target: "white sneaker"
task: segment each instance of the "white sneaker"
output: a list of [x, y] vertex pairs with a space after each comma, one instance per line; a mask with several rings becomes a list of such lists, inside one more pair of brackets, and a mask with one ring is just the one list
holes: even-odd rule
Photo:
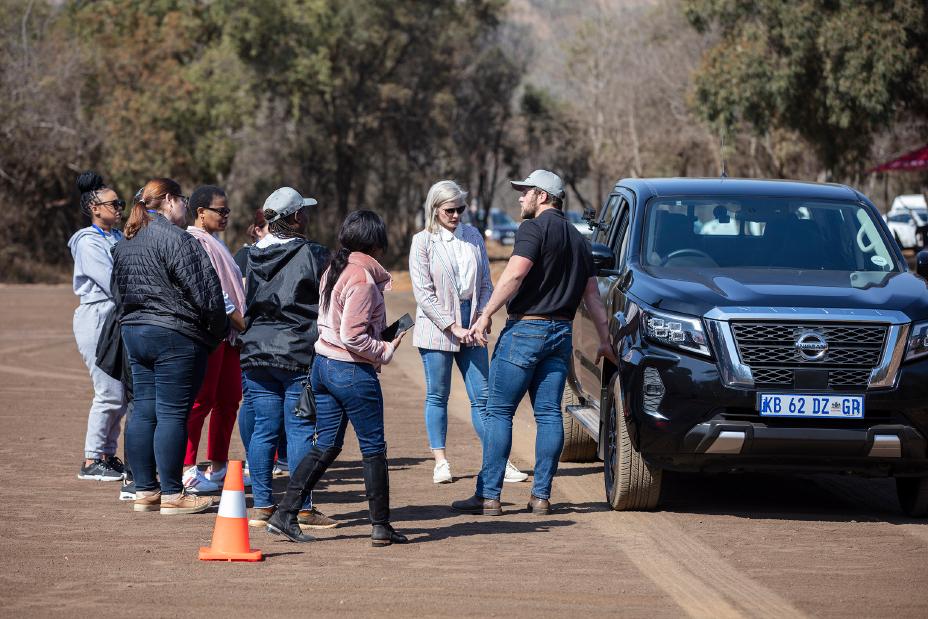
[[278, 462], [274, 466], [272, 470], [272, 477], [278, 477], [285, 476], [289, 475], [289, 470], [288, 465], [284, 464], [283, 465]]
[[507, 460], [504, 479], [504, 482], [509, 483], [516, 483], [524, 481], [528, 478], [528, 474], [519, 471], [511, 462]]
[[437, 484], [444, 483], [449, 483], [453, 481], [452, 475], [449, 462], [447, 460], [443, 460], [436, 463], [433, 472], [433, 483]]
[[225, 466], [219, 469], [214, 469], [211, 464], [207, 468], [204, 474], [206, 479], [220, 486], [223, 484], [227, 470]]
[[184, 473], [182, 480], [186, 492], [191, 494], [210, 493], [219, 491], [219, 485], [209, 480], [195, 465]]

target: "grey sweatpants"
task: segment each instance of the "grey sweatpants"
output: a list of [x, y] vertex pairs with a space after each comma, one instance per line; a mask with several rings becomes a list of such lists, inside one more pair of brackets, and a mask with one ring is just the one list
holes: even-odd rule
[[109, 376], [95, 365], [97, 343], [106, 317], [115, 306], [109, 300], [81, 305], [75, 310], [73, 321], [73, 329], [78, 349], [89, 370], [94, 389], [94, 397], [89, 411], [85, 444], [85, 458], [92, 459], [115, 455], [120, 431], [120, 423], [126, 412], [126, 401], [123, 387], [120, 381]]

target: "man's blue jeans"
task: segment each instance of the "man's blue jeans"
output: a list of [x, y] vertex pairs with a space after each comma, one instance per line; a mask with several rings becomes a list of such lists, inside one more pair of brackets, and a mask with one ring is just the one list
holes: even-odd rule
[[160, 489], [163, 494], [177, 494], [183, 490], [182, 477], [187, 435], [187, 419], [204, 377], [209, 352], [207, 347], [182, 334], [167, 328], [147, 325], [128, 325], [122, 327], [122, 335], [132, 369], [134, 407], [125, 431], [125, 447], [137, 490], [152, 491]]
[[[317, 446], [322, 450], [343, 446], [345, 432], [349, 421], [353, 427], [363, 456], [375, 455], [386, 451], [383, 410], [383, 398], [380, 383], [375, 369], [371, 364], [345, 362], [317, 355], [313, 366], [311, 380], [317, 408]], [[291, 457], [291, 463], [298, 463], [297, 458]]]
[[[288, 455], [292, 462], [297, 463], [312, 449], [315, 426], [308, 419], [296, 417], [294, 410], [302, 391], [302, 381], [304, 373], [269, 367], [252, 367], [244, 370], [243, 374], [246, 382], [248, 403], [254, 412], [254, 429], [248, 448], [248, 452], [254, 507], [269, 507], [275, 505], [272, 490], [272, 474], [275, 454], [281, 435], [285, 432], [287, 437]], [[302, 509], [310, 509], [313, 501], [309, 496]]]
[[[458, 352], [419, 348], [425, 372], [426, 392], [424, 416], [430, 449], [445, 449], [446, 443], [448, 413], [447, 409], [452, 377], [452, 364], [456, 363], [463, 377], [470, 402], [472, 424], [482, 443], [483, 429], [483, 417], [488, 395], [488, 386], [489, 362], [487, 348], [477, 346], [467, 347], [462, 345]], [[469, 324], [471, 301], [465, 301], [461, 303], [462, 327], [467, 328]]]
[[533, 495], [545, 499], [550, 498], [551, 487], [564, 441], [561, 405], [572, 349], [572, 323], [568, 321], [542, 320], [508, 321], [497, 342], [490, 368], [489, 393], [484, 420], [484, 445], [482, 469], [477, 479], [476, 495], [490, 499], [499, 499], [512, 442], [512, 419], [519, 403], [527, 391], [532, 403], [537, 427]]

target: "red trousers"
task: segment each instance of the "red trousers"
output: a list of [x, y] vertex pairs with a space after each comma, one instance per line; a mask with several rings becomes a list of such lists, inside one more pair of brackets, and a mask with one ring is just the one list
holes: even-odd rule
[[187, 431], [188, 435], [184, 465], [188, 466], [197, 463], [197, 452], [203, 427], [206, 417], [210, 415], [207, 450], [207, 459], [215, 461], [227, 461], [232, 433], [242, 395], [242, 381], [239, 354], [239, 350], [224, 341], [209, 355], [205, 376], [187, 421]]

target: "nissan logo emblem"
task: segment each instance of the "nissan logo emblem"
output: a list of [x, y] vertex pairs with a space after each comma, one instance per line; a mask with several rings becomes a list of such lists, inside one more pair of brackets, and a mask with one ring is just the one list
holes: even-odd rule
[[828, 349], [828, 344], [822, 335], [814, 332], [804, 332], [796, 340], [795, 347], [799, 352], [802, 358], [809, 361], [819, 361], [824, 357]]

